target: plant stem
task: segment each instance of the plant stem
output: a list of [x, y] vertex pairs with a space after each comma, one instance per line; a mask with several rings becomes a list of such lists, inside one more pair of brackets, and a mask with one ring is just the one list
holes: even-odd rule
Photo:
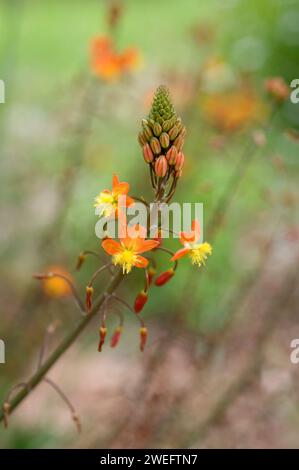
[[[123, 278], [122, 270], [119, 270], [111, 280], [106, 289], [95, 302], [91, 310], [78, 324], [75, 329], [68, 334], [61, 342], [44, 363], [29, 380], [26, 384], [26, 387], [23, 387], [9, 403], [9, 415], [25, 398], [41, 381], [45, 375], [64, 353], [73, 343], [95, 315], [103, 303], [107, 295], [111, 295], [117, 288]], [[0, 412], [0, 423], [4, 418], [4, 414], [2, 409]]]

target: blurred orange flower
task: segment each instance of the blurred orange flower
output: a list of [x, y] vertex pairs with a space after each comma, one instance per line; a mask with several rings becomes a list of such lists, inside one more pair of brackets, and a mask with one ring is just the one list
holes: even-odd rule
[[[54, 273], [60, 275], [58, 276], [48, 277], [43, 280], [42, 284], [44, 292], [47, 296], [55, 298], [63, 297], [67, 296], [71, 294], [71, 288], [68, 282], [62, 278], [65, 277], [71, 281], [73, 280], [69, 272], [66, 271], [63, 267], [59, 266], [49, 266], [45, 271], [49, 273]], [[64, 276], [60, 278], [59, 276]]]
[[276, 101], [280, 102], [285, 101], [288, 97], [290, 93], [289, 87], [282, 77], [272, 77], [274, 78], [270, 78], [265, 81], [265, 88], [266, 90]]
[[208, 120], [216, 127], [220, 130], [226, 132], [230, 132], [239, 130], [249, 124], [261, 119], [264, 115], [265, 111], [262, 103], [252, 91], [245, 89], [240, 89], [238, 90], [212, 94], [205, 97], [203, 101], [203, 111]]
[[140, 62], [140, 54], [137, 48], [127, 48], [122, 53], [118, 53], [115, 49], [111, 38], [107, 36], [95, 37], [91, 42], [91, 68], [94, 73], [101, 78], [108, 81], [114, 80], [120, 78], [123, 74], [136, 68]]

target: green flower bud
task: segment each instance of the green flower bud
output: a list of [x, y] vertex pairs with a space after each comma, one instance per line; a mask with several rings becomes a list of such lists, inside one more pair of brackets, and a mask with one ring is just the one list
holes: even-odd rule
[[161, 153], [161, 146], [159, 140], [155, 137], [153, 137], [150, 141], [150, 145], [153, 152], [157, 155]]
[[148, 125], [144, 125], [143, 128], [144, 126], [144, 135], [146, 136], [147, 140], [150, 140], [153, 135], [152, 131]]
[[175, 126], [173, 127], [172, 127], [168, 133], [169, 134], [169, 138], [172, 140], [173, 140], [177, 137], [179, 133], [179, 129]]
[[155, 122], [153, 126], [153, 131], [155, 135], [155, 136], [159, 137], [162, 131], [162, 127], [161, 124], [160, 124], [157, 122]]
[[165, 132], [163, 132], [160, 136], [160, 140], [159, 138], [162, 147], [166, 149], [167, 147], [168, 149], [169, 143], [169, 135]]

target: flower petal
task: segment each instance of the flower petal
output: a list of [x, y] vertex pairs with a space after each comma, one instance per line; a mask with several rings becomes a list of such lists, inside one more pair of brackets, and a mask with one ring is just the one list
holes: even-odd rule
[[136, 245], [135, 246], [135, 252], [137, 253], [141, 253], [152, 250], [153, 249], [160, 245], [160, 241], [154, 240], [149, 240], [137, 239], [138, 241]]
[[140, 268], [146, 268], [149, 262], [147, 259], [139, 255], [137, 255], [134, 262], [134, 266]]
[[114, 255], [123, 251], [123, 248], [120, 243], [112, 239], [108, 238], [102, 242], [102, 246], [105, 251], [110, 255]]
[[181, 248], [183, 249], [179, 249], [174, 255], [171, 259], [170, 261], [175, 261], [187, 255], [190, 250], [190, 248]]

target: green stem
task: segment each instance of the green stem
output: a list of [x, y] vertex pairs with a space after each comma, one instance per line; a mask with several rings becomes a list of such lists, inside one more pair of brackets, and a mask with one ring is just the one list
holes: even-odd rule
[[[94, 304], [91, 310], [78, 324], [75, 329], [68, 334], [61, 342], [44, 363], [29, 380], [26, 384], [26, 386], [21, 389], [9, 403], [9, 415], [25, 398], [41, 381], [45, 375], [64, 353], [73, 343], [95, 315], [96, 315], [99, 309], [103, 303], [107, 295], [111, 295], [119, 285], [123, 277], [122, 271], [120, 269], [111, 280], [107, 288], [94, 303]], [[4, 414], [2, 409], [0, 412], [0, 423], [4, 418]]]

